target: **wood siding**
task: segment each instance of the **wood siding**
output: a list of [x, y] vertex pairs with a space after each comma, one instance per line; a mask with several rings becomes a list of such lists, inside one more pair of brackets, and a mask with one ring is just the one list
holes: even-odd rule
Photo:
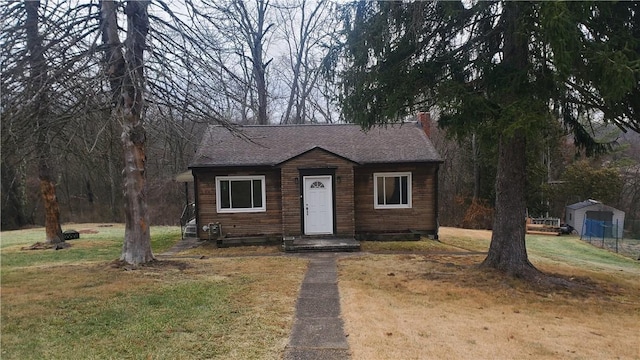
[[[208, 234], [202, 230], [202, 226], [211, 223], [220, 222], [222, 229], [222, 234], [228, 237], [249, 236], [282, 236], [282, 221], [280, 183], [280, 169], [266, 168], [264, 169], [247, 170], [229, 169], [193, 169], [196, 185], [196, 197], [198, 206], [197, 211], [198, 236], [203, 239], [208, 238]], [[266, 212], [217, 213], [215, 176], [243, 176], [245, 175], [264, 175], [266, 192]]]
[[323, 150], [315, 149], [290, 160], [281, 165], [282, 181], [282, 202], [283, 206], [282, 217], [282, 232], [284, 236], [299, 236], [303, 234], [301, 214], [301, 186], [303, 182], [300, 174], [301, 169], [321, 172], [325, 168], [327, 175], [335, 170], [335, 175], [333, 180], [335, 213], [334, 218], [335, 222], [334, 227], [337, 236], [354, 236], [354, 204], [353, 181], [354, 177], [353, 163]]
[[[314, 149], [282, 164], [277, 168], [268, 167], [252, 169], [227, 168], [215, 169], [193, 169], [197, 203], [198, 237], [205, 239], [209, 236], [202, 230], [202, 226], [211, 223], [220, 222], [223, 234], [228, 237], [272, 236], [303, 236], [301, 204], [301, 185], [303, 181], [301, 173], [311, 172], [315, 175], [326, 174], [333, 174], [334, 206], [334, 227], [336, 236], [352, 237], [357, 234], [406, 232], [411, 230], [435, 232], [437, 228], [437, 183], [436, 176], [438, 164], [389, 164], [360, 166], [340, 157], [320, 149]], [[244, 175], [264, 175], [266, 191], [266, 212], [216, 213], [216, 176], [242, 176]], [[374, 209], [374, 185], [373, 174], [378, 172], [411, 172], [412, 207], [405, 209]]]
[[[437, 201], [436, 176], [437, 164], [417, 164], [395, 165], [385, 165], [367, 166], [355, 168], [355, 230], [357, 234], [370, 233], [388, 233], [405, 232], [410, 230], [427, 231], [435, 231], [437, 227]], [[411, 172], [412, 176], [412, 207], [401, 209], [374, 209], [374, 183], [373, 174], [379, 172]]]

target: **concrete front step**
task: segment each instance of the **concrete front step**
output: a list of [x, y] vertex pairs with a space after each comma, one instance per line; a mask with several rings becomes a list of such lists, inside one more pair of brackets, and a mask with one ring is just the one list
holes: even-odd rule
[[352, 238], [321, 238], [323, 239], [315, 238], [285, 238], [283, 241], [283, 249], [287, 252], [347, 252], [360, 251], [360, 242]]

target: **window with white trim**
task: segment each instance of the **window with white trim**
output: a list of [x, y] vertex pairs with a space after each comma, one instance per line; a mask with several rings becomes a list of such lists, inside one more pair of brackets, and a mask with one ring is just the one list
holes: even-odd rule
[[374, 173], [374, 208], [380, 209], [393, 208], [411, 208], [411, 172], [390, 172], [388, 173]]
[[221, 176], [216, 178], [216, 195], [217, 211], [221, 213], [244, 212], [262, 212], [266, 211], [266, 199], [265, 176]]

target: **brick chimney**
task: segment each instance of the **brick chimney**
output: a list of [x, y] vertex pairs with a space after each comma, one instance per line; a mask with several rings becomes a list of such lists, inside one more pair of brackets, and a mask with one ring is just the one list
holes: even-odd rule
[[428, 112], [419, 112], [417, 115], [417, 120], [418, 126], [420, 126], [428, 137], [432, 136], [431, 135], [431, 122], [430, 113]]

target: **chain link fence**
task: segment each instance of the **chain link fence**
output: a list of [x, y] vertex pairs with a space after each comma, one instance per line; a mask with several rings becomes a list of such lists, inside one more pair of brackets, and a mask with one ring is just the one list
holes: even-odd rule
[[[581, 237], [582, 240], [586, 241], [595, 246], [610, 250], [625, 256], [640, 260], [640, 220], [625, 220], [624, 232], [620, 232], [616, 224], [611, 222], [599, 221], [593, 221], [587, 220], [585, 223], [585, 228]], [[621, 238], [617, 235], [621, 233], [624, 234]]]

